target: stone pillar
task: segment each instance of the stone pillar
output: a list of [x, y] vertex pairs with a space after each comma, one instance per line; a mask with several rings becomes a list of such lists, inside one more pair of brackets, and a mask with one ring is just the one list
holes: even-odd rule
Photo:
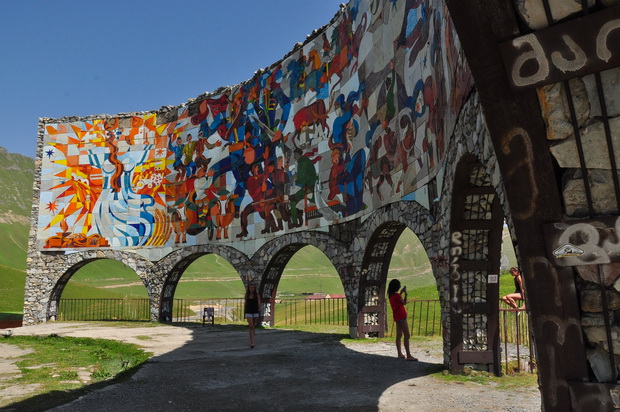
[[64, 261], [61, 256], [53, 256], [46, 259], [40, 256], [30, 256], [26, 279], [26, 283], [24, 299], [24, 304], [23, 325], [31, 325], [46, 322], [50, 316], [57, 315], [49, 312], [49, 307], [53, 292], [58, 282], [65, 273], [67, 268]]
[[[335, 266], [342, 281], [347, 301], [347, 309], [349, 321], [349, 333], [351, 338], [357, 338], [357, 325], [359, 310], [359, 295], [360, 267], [355, 265], [354, 263], [340, 263]], [[343, 260], [347, 258], [344, 256]]]

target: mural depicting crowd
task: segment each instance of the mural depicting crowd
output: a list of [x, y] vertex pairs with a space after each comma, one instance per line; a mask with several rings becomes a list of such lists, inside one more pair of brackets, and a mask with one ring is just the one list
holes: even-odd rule
[[[175, 116], [152, 113], [130, 117], [84, 119], [80, 121], [45, 123], [37, 243], [42, 250], [63, 250], [92, 247], [117, 248], [179, 246], [216, 242], [256, 241], [289, 231], [313, 229], [359, 217], [387, 203], [405, 199], [428, 205], [428, 199], [421, 196], [427, 183], [440, 173], [444, 156], [459, 110], [473, 84], [455, 38], [455, 34], [441, 1], [405, 0], [366, 1], [351, 1], [327, 26], [279, 62], [259, 72], [248, 82], [210, 94], [175, 108]], [[393, 20], [399, 21], [400, 32], [394, 32]]]

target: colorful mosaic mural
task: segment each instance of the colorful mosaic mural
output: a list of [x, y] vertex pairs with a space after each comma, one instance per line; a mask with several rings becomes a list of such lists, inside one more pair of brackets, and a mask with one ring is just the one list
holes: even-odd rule
[[[173, 114], [161, 112], [129, 117], [89, 118], [73, 122], [45, 122], [37, 240], [41, 250], [67, 250], [83, 248], [173, 247], [214, 242], [254, 241], [289, 231], [319, 228], [358, 217], [395, 200], [409, 199], [428, 205], [425, 185], [440, 172], [447, 145], [463, 100], [471, 88], [471, 79], [441, 1], [353, 1], [327, 26], [279, 62], [257, 73], [250, 81], [174, 108]], [[395, 31], [393, 20], [403, 21]]]

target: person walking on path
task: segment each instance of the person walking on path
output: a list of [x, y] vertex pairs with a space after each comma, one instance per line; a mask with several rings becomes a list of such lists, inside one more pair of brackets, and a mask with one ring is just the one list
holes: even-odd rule
[[[523, 300], [525, 303], [525, 290], [523, 282], [523, 278], [520, 270], [516, 267], [510, 268], [510, 273], [513, 277], [513, 279], [515, 286], [515, 292], [506, 295], [501, 298], [501, 300], [514, 309], [518, 309], [517, 300]], [[525, 304], [524, 302], [520, 309], [525, 309]]]
[[[396, 324], [397, 333], [396, 338], [396, 346], [399, 359], [405, 359], [409, 361], [417, 361], [418, 359], [412, 356], [410, 352], [410, 333], [407, 321], [407, 314], [405, 306], [407, 299], [406, 285], [399, 291], [401, 284], [399, 280], [393, 278], [388, 285], [388, 295], [393, 314], [393, 317]], [[401, 344], [401, 340], [404, 336], [404, 345], [406, 356], [402, 353]]]
[[255, 284], [251, 283], [247, 286], [245, 297], [244, 312], [249, 326], [250, 348], [254, 348], [255, 344], [254, 340], [256, 323], [258, 322], [260, 315], [261, 302], [260, 297]]

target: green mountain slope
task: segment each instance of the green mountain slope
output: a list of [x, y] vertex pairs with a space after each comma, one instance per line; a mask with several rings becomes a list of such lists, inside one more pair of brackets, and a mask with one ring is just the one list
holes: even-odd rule
[[0, 148], [0, 192], [2, 195], [0, 198], [0, 222], [9, 223], [17, 222], [28, 225], [31, 212], [32, 193], [34, 174], [34, 159], [18, 154], [8, 153], [4, 148]]
[[22, 155], [8, 153], [4, 148], [0, 148], [0, 197], [0, 312], [21, 312], [23, 305], [27, 249], [34, 174], [34, 159]]

